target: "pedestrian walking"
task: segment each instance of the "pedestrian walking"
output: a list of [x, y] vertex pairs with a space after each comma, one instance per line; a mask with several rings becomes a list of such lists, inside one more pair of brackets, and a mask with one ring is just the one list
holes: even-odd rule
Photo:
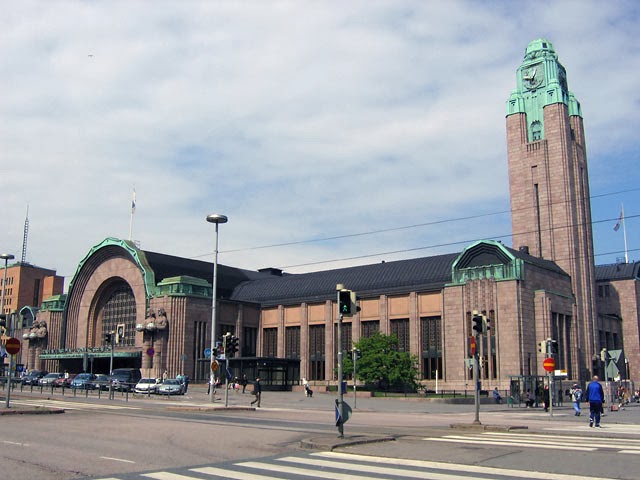
[[592, 380], [586, 388], [585, 399], [589, 404], [590, 411], [589, 427], [600, 427], [600, 423], [604, 400], [604, 392], [602, 386], [600, 385], [598, 376], [594, 375]]
[[575, 414], [575, 416], [580, 416], [581, 412], [581, 408], [580, 403], [582, 399], [582, 390], [578, 384], [574, 384], [570, 390], [571, 400], [572, 400]]
[[257, 377], [254, 382], [253, 386], [254, 390], [253, 389], [253, 394], [256, 398], [251, 402], [251, 406], [257, 403], [257, 407], [260, 407], [261, 399], [261, 393], [262, 389], [260, 381], [260, 377]]
[[246, 374], [243, 374], [241, 381], [242, 389], [242, 394], [244, 394], [245, 393], [246, 387], [248, 384], [248, 380]]

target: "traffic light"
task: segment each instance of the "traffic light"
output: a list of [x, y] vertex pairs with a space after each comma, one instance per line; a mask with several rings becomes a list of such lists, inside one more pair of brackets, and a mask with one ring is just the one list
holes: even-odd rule
[[0, 334], [4, 335], [6, 332], [6, 325], [7, 327], [6, 319], [6, 315], [4, 314], [0, 314]]
[[555, 340], [550, 340], [549, 343], [550, 344], [549, 353], [553, 354], [557, 354], [558, 352], [558, 342]]
[[231, 336], [227, 338], [227, 348], [226, 352], [228, 356], [234, 356], [237, 351], [238, 353], [239, 347], [239, 340], [237, 336], [231, 335]]
[[541, 353], [547, 354], [547, 342], [545, 339], [544, 341], [540, 341], [538, 344], [538, 351]]
[[104, 340], [105, 344], [111, 344], [112, 338], [112, 334], [110, 333], [105, 333], [104, 336]]
[[483, 332], [484, 334], [488, 334], [488, 332], [490, 329], [490, 318], [484, 315], [482, 315], [483, 319]]
[[353, 361], [354, 361], [361, 358], [361, 351], [358, 349], [354, 347], [352, 350], [352, 355]]
[[474, 314], [472, 319], [473, 325], [473, 330], [479, 334], [483, 334], [484, 325], [483, 327], [484, 322], [482, 316], [476, 313], [477, 314]]
[[344, 316], [353, 316], [352, 301], [352, 292], [348, 290], [341, 290], [339, 293], [339, 313]]

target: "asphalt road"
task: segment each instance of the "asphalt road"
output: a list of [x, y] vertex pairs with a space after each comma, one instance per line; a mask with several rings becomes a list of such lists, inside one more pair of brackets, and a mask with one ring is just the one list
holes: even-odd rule
[[[301, 393], [264, 392], [261, 410], [247, 409], [252, 396], [229, 392], [229, 409], [224, 408], [224, 392], [212, 407], [203, 387], [195, 387], [184, 397], [161, 398], [151, 397], [84, 398], [80, 396], [12, 393], [12, 408], [18, 409], [32, 408], [36, 405], [65, 408], [63, 415], [18, 415], [0, 416], [0, 459], [3, 479], [141, 478], [139, 472], [172, 471], [185, 472], [192, 468], [217, 466], [237, 471], [247, 468], [284, 468], [275, 478], [291, 478], [279, 459], [298, 454], [310, 465], [312, 452], [301, 450], [301, 444], [310, 444], [318, 449], [395, 460], [388, 468], [404, 469], [398, 460], [444, 462], [455, 465], [544, 473], [549, 479], [560, 474], [585, 478], [637, 478], [640, 455], [640, 406], [632, 405], [621, 411], [607, 413], [600, 429], [588, 428], [586, 416], [575, 417], [570, 406], [557, 407], [552, 417], [540, 409], [511, 408], [505, 405], [482, 404], [480, 416], [482, 426], [496, 431], [472, 431], [465, 429], [474, 419], [473, 405], [457, 405], [429, 402], [423, 399], [359, 398], [352, 417], [345, 426], [345, 438], [339, 440], [334, 422], [335, 395], [318, 393], [309, 399]], [[356, 445], [350, 443], [364, 440], [386, 440]], [[322, 462], [343, 462], [333, 457]], [[345, 400], [353, 406], [353, 399], [346, 395]], [[484, 478], [499, 478], [490, 472]], [[528, 427], [511, 431], [508, 427]], [[453, 423], [462, 428], [451, 429]], [[378, 478], [394, 478], [390, 474]], [[370, 473], [361, 478], [372, 478]]]

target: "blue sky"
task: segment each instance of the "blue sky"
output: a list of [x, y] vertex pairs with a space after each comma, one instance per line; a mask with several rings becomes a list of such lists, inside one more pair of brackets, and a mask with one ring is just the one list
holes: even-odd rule
[[516, 72], [528, 42], [541, 36], [551, 41], [567, 71], [569, 88], [582, 104], [588, 151], [596, 264], [611, 263], [624, 254], [622, 231], [612, 231], [623, 203], [630, 260], [640, 259], [638, 236], [640, 94], [638, 88], [640, 50], [637, 45], [638, 7], [635, 1], [583, 1], [497, 2], [375, 1], [228, 1], [4, 2], [0, 25], [0, 157], [2, 165], [3, 223], [0, 250], [21, 257], [24, 220], [28, 204], [30, 225], [26, 260], [71, 279], [80, 260], [106, 237], [128, 238], [132, 189], [138, 197], [132, 236], [146, 250], [213, 261], [214, 228], [204, 220], [211, 212], [226, 214], [230, 222], [220, 227], [220, 262], [249, 269], [276, 267], [295, 273], [453, 252], [480, 238], [499, 239], [511, 246], [504, 105], [516, 83]]

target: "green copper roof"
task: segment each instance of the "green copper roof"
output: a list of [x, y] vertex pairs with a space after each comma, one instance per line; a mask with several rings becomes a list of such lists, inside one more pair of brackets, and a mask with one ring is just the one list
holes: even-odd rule
[[82, 270], [86, 263], [90, 261], [100, 250], [114, 247], [118, 247], [125, 251], [134, 261], [139, 267], [144, 278], [146, 295], [148, 299], [154, 294], [156, 285], [154, 272], [146, 258], [145, 252], [137, 248], [133, 242], [110, 237], [104, 240], [99, 244], [92, 247], [85, 257], [81, 260], [71, 281], [68, 289], [69, 295], [73, 290], [74, 282]]
[[544, 123], [543, 110], [545, 106], [557, 103], [567, 104], [570, 115], [582, 116], [580, 105], [573, 94], [568, 91], [566, 71], [563, 65], [559, 61], [552, 43], [542, 38], [530, 42], [525, 51], [523, 60], [517, 71], [517, 86], [507, 102], [507, 115], [526, 112], [529, 137], [529, 142], [544, 139]]

